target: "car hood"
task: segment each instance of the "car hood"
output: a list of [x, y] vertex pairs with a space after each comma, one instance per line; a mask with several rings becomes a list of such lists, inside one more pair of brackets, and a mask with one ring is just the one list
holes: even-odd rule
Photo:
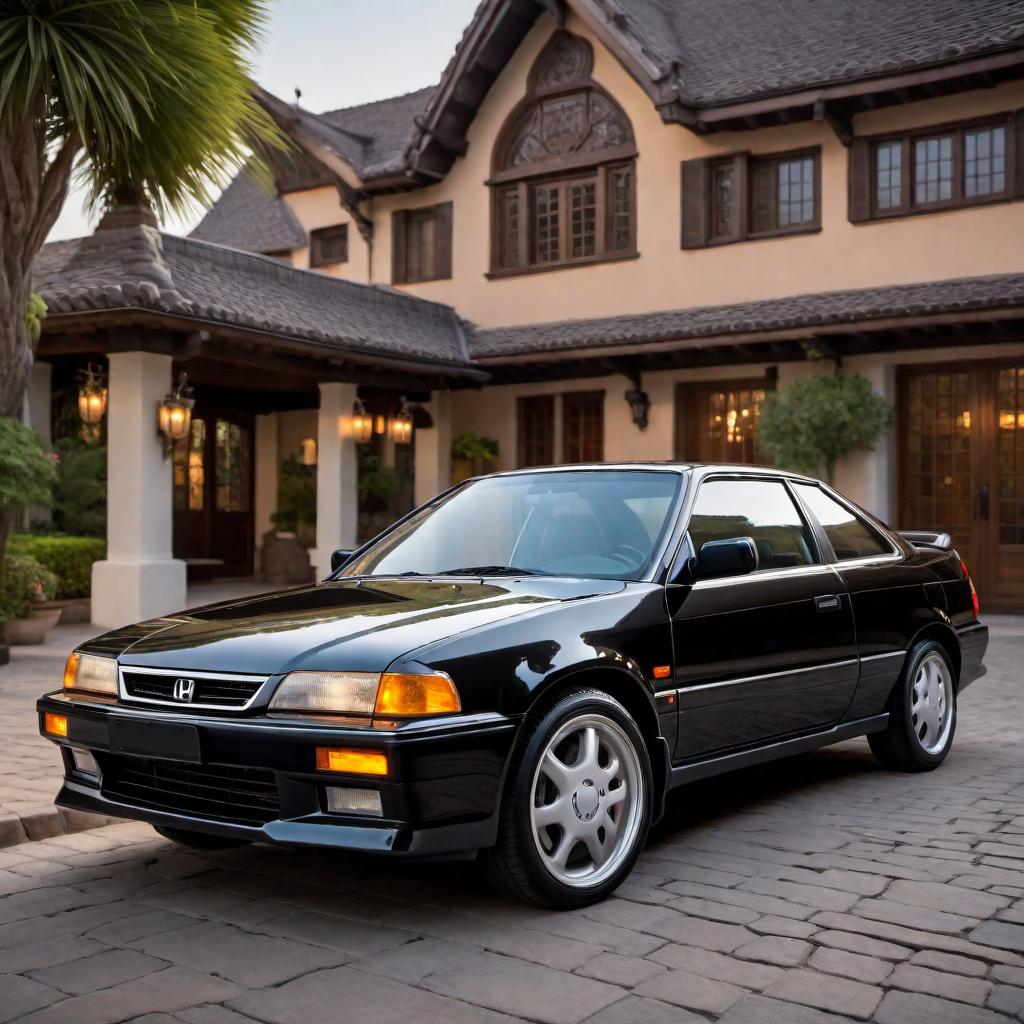
[[81, 651], [118, 656], [123, 664], [180, 670], [273, 674], [299, 669], [382, 671], [396, 658], [448, 637], [550, 605], [621, 591], [625, 585], [619, 581], [531, 578], [488, 580], [407, 578], [339, 580], [208, 606], [112, 631], [80, 647]]

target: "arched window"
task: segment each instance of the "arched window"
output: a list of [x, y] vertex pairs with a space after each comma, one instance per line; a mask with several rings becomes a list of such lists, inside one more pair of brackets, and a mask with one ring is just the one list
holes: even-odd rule
[[588, 42], [561, 30], [552, 37], [531, 68], [526, 98], [514, 109], [500, 133], [494, 153], [492, 180], [492, 276], [635, 256], [635, 144], [630, 122], [618, 104], [591, 78], [593, 54]]

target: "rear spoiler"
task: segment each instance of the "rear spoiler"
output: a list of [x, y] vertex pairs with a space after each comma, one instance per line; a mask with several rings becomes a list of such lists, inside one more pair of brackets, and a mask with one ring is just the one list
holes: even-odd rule
[[953, 546], [952, 539], [948, 533], [929, 531], [897, 531], [899, 536], [906, 540], [916, 547], [932, 548], [944, 551], [951, 551]]

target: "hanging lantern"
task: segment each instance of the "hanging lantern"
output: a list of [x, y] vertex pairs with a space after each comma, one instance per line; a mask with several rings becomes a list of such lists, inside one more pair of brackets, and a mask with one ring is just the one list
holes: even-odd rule
[[309, 466], [315, 466], [317, 463], [317, 440], [314, 438], [303, 438], [300, 443], [300, 460], [302, 465]]
[[181, 372], [177, 383], [158, 406], [158, 426], [165, 439], [165, 454], [169, 453], [174, 442], [188, 437], [191, 425], [191, 417], [194, 400], [191, 396], [191, 388], [187, 387], [187, 373]]
[[372, 438], [374, 425], [373, 418], [367, 411], [362, 402], [358, 399], [354, 402], [352, 416], [352, 433], [355, 443], [360, 444], [368, 443]]
[[80, 373], [82, 382], [78, 392], [78, 408], [80, 417], [83, 423], [92, 426], [100, 423], [106, 410], [108, 395], [105, 376], [100, 367], [95, 364], [89, 364], [84, 374]]
[[403, 396], [400, 411], [391, 419], [391, 440], [397, 444], [407, 444], [411, 442], [413, 430], [413, 416]]

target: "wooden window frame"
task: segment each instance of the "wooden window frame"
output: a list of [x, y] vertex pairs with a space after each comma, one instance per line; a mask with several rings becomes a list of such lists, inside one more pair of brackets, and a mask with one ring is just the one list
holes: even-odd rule
[[[520, 396], [517, 400], [517, 468], [531, 468], [555, 464], [555, 405], [556, 397], [553, 393], [536, 395]], [[531, 446], [531, 439], [527, 425], [539, 406], [550, 427], [545, 444], [545, 457], [538, 461], [532, 459], [528, 450]]]
[[[875, 221], [1024, 200], [1024, 109], [910, 129], [902, 132], [881, 133], [855, 138], [850, 148], [849, 161], [850, 195], [849, 218], [852, 223]], [[965, 192], [965, 135], [972, 130], [1004, 127], [1006, 134], [1006, 182], [1003, 192], [968, 197]], [[914, 195], [916, 172], [915, 142], [947, 135], [953, 136], [953, 194], [950, 199], [931, 202], [915, 202]], [[902, 165], [901, 201], [898, 206], [882, 208], [878, 204], [877, 173], [877, 149], [886, 144], [900, 144]], [[866, 175], [866, 196], [863, 192], [864, 184], [857, 180], [859, 175]]]
[[[314, 268], [348, 262], [349, 257], [348, 240], [348, 224], [340, 224], [312, 230], [310, 234], [310, 244], [309, 267]], [[324, 252], [324, 243], [335, 241], [342, 238], [343, 255], [339, 258], [325, 257]]]
[[[706, 381], [702, 380], [680, 381], [676, 383], [674, 394], [674, 459], [681, 462], [696, 461], [686, 450], [688, 437], [692, 435], [691, 426], [694, 422], [693, 396], [706, 392], [721, 391], [750, 391], [763, 390], [766, 396], [775, 391], [777, 386], [777, 370], [772, 367], [761, 376], [753, 377], [724, 378]], [[739, 465], [755, 465], [758, 463], [735, 463]]]
[[[586, 464], [592, 462], [602, 462], [604, 458], [605, 436], [605, 423], [604, 408], [605, 392], [602, 390], [567, 391], [561, 395], [562, 407], [562, 463], [570, 465]], [[600, 452], [598, 458], [575, 461], [571, 457], [570, 445], [571, 441], [568, 427], [571, 409], [574, 404], [581, 404], [594, 402], [600, 409], [601, 423]]]
[[[754, 153], [743, 151], [683, 161], [681, 165], [681, 203], [682, 219], [681, 248], [690, 249], [816, 233], [821, 232], [822, 178], [820, 145], [778, 152]], [[809, 222], [762, 230], [752, 230], [752, 171], [756, 165], [770, 162], [776, 167], [772, 203], [775, 224], [778, 220], [777, 168], [781, 163], [808, 157], [813, 160], [813, 217]], [[713, 169], [729, 161], [733, 162], [735, 221], [733, 232], [719, 237], [712, 233], [715, 222], [715, 198], [713, 186]]]
[[[453, 277], [453, 203], [451, 201], [430, 206], [418, 207], [394, 211], [392, 215], [392, 284], [410, 284], [449, 279]], [[434, 261], [433, 272], [428, 275], [410, 275], [408, 270], [407, 231], [409, 220], [414, 216], [418, 218], [432, 217], [434, 221]]]

